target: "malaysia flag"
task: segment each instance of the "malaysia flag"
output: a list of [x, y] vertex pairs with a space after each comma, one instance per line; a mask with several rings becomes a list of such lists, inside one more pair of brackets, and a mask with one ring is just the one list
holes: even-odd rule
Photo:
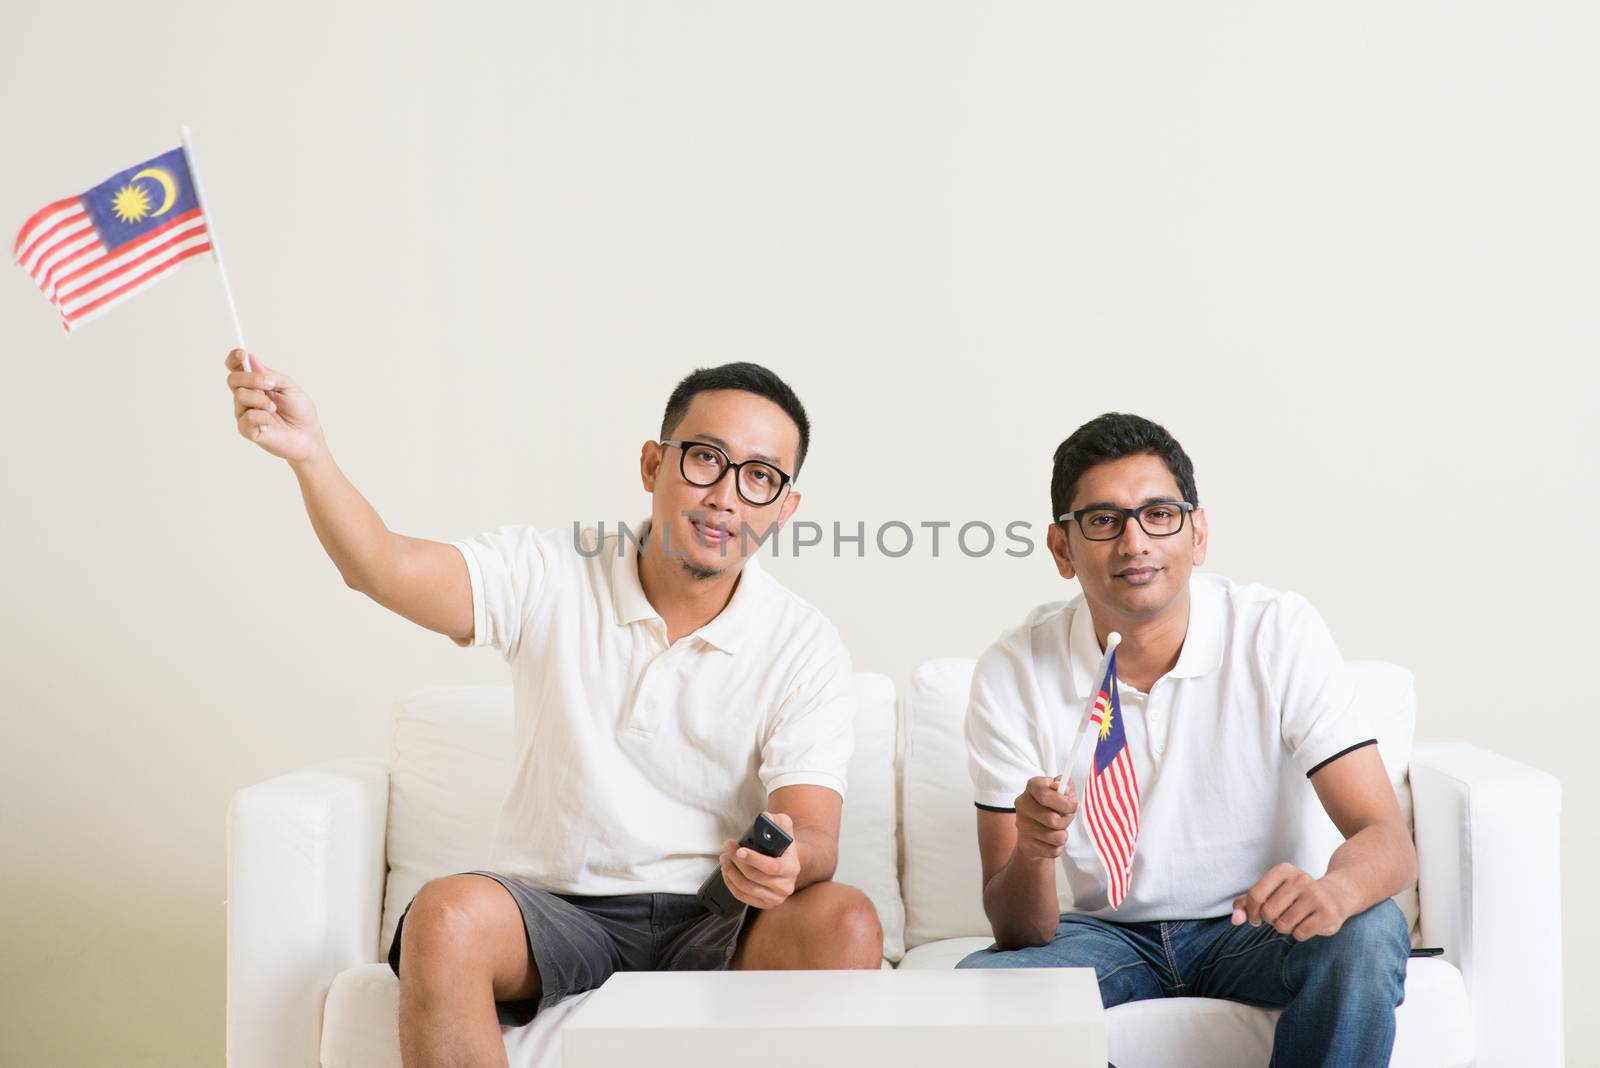
[[57, 308], [67, 332], [158, 281], [181, 262], [211, 250], [211, 242], [184, 148], [180, 147], [122, 171], [80, 195], [47, 204], [26, 221], [16, 239], [13, 256]]
[[1116, 652], [1114, 648], [1107, 660], [1106, 673], [1090, 715], [1090, 722], [1097, 734], [1091, 769], [1082, 804], [1085, 823], [1107, 873], [1109, 903], [1115, 910], [1129, 893], [1131, 872], [1139, 830], [1139, 790], [1122, 719], [1116, 679]]

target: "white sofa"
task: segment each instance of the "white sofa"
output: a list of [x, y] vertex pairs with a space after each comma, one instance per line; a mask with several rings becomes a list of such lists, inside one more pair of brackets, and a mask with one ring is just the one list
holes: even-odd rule
[[[237, 792], [228, 812], [228, 924], [227, 1057], [232, 1068], [398, 1068], [397, 983], [383, 959], [399, 914], [423, 881], [485, 865], [497, 806], [509, 777], [510, 688], [460, 686], [416, 693], [397, 707], [393, 761], [346, 761], [283, 775]], [[1422, 945], [1444, 947], [1443, 957], [1411, 959], [1393, 1061], [1396, 1065], [1556, 1065], [1563, 1059], [1558, 855], [1560, 786], [1551, 776], [1468, 744], [1411, 745], [1415, 706], [1410, 673], [1390, 664], [1354, 663], [1364, 700], [1381, 709], [1386, 727], [1379, 744], [1418, 842], [1421, 888], [1397, 896]], [[980, 902], [975, 823], [961, 730], [972, 660], [937, 660], [917, 669], [901, 702], [884, 676], [858, 674], [857, 752], [852, 762], [837, 877], [870, 893], [884, 922], [886, 967], [945, 968], [990, 941]], [[1125, 1005], [1107, 1013], [1111, 1056], [1119, 1067], [1265, 1065], [1276, 1013], [1232, 1003], [1185, 998]], [[1279, 829], [1289, 859], [1319, 871], [1339, 838], [1302, 778]], [[563, 1002], [526, 1027], [503, 1029], [513, 1068], [560, 1066], [560, 1028], [586, 995]]]

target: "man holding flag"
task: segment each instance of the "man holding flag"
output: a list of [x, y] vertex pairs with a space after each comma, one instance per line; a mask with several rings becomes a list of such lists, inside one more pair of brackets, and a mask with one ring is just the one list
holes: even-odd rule
[[[336, 465], [309, 394], [285, 374], [260, 364], [247, 371], [237, 349], [225, 361], [239, 434], [291, 465], [314, 530], [347, 585], [407, 619], [465, 646], [493, 646], [511, 668], [516, 710], [512, 787], [503, 802], [488, 870], [451, 874], [428, 882], [406, 910], [387, 955], [399, 982], [399, 1030], [404, 1065], [506, 1065], [500, 1025], [521, 1025], [565, 997], [598, 987], [617, 971], [879, 967], [883, 939], [873, 904], [861, 891], [832, 881], [855, 709], [849, 657], [834, 626], [759, 566], [758, 548], [800, 505], [794, 485], [810, 445], [810, 421], [794, 390], [765, 367], [744, 362], [697, 370], [683, 379], [668, 398], [659, 431], [642, 442], [638, 471], [652, 510], [633, 532], [508, 526], [448, 544], [394, 533]], [[764, 809], [794, 842], [777, 858], [737, 844], [738, 835]], [[695, 891], [718, 871], [739, 908], [714, 912]]]
[[[1416, 879], [1415, 850], [1340, 653], [1316, 611], [1299, 596], [1190, 572], [1204, 561], [1208, 533], [1189, 458], [1165, 429], [1137, 416], [1108, 413], [1076, 430], [1055, 452], [1049, 545], [1061, 577], [1080, 581], [1082, 597], [1039, 607], [984, 654], [974, 673], [966, 728], [984, 878], [983, 900], [997, 943], [961, 961], [960, 967], [1094, 967], [1105, 1006], [1168, 996], [1216, 997], [1283, 1009], [1275, 1032], [1273, 1064], [1360, 1065], [1388, 1063], [1410, 945], [1404, 916], [1390, 898]], [[1319, 877], [1283, 860], [1283, 813], [1294, 808], [1293, 784], [1302, 773], [1345, 840]]]

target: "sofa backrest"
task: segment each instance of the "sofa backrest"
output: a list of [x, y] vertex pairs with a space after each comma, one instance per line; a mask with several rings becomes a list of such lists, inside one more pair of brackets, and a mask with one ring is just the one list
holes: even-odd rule
[[[903, 708], [904, 758], [902, 795], [903, 849], [901, 885], [906, 920], [905, 941], [907, 949], [938, 939], [991, 934], [981, 903], [981, 879], [971, 781], [969, 777], [963, 727], [974, 663], [972, 659], [942, 659], [926, 662], [914, 671]], [[1406, 775], [1415, 723], [1415, 697], [1412, 673], [1386, 662], [1350, 662], [1362, 701], [1372, 713], [1383, 761], [1396, 791], [1408, 829], [1412, 827], [1410, 791]], [[1303, 774], [1286, 775], [1283, 787], [1295, 803], [1278, 828], [1283, 858], [1314, 874], [1323, 874], [1329, 856], [1342, 840]], [[1415, 932], [1417, 928], [1417, 893], [1414, 885], [1395, 896]]]
[[[917, 667], [902, 703], [897, 740], [895, 689], [882, 674], [856, 673], [857, 738], [842, 821], [838, 880], [862, 888], [875, 903], [883, 927], [885, 956], [896, 963], [906, 949], [941, 938], [989, 935], [982, 907], [975, 818], [962, 729], [974, 660], [941, 658]], [[388, 873], [377, 960], [386, 953], [401, 913], [424, 882], [437, 877], [484, 867], [489, 863], [494, 827], [511, 775], [512, 688], [459, 685], [421, 690], [400, 702], [395, 713], [387, 840]], [[1411, 673], [1390, 663], [1351, 662], [1363, 700], [1373, 710], [1381, 753], [1410, 828], [1411, 798], [1406, 776], [1415, 721], [1415, 697]], [[1286, 858], [1319, 875], [1341, 839], [1303, 776], [1291, 775], [1283, 785], [1297, 804], [1282, 825]], [[1417, 893], [1413, 886], [1394, 898], [1417, 930]]]
[[[511, 687], [459, 686], [424, 689], [402, 700], [395, 710], [387, 837], [388, 875], [376, 961], [386, 954], [401, 914], [422, 885], [433, 878], [489, 866], [496, 819], [511, 780], [512, 692]], [[903, 914], [896, 868], [896, 705], [893, 684], [883, 675], [857, 673], [853, 681], [857, 698], [856, 747], [848, 772], [837, 878], [863, 889], [873, 901], [885, 931], [885, 955], [896, 962], [903, 952]]]

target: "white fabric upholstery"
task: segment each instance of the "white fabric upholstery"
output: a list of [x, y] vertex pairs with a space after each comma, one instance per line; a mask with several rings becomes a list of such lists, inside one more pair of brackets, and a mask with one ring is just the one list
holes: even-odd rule
[[895, 770], [898, 745], [896, 696], [892, 681], [880, 674], [856, 673], [857, 700], [855, 749], [848, 770], [848, 789], [841, 820], [839, 856], [835, 879], [864, 891], [874, 903], [884, 931], [883, 954], [890, 962], [898, 962], [904, 952], [904, 913], [898, 871], [897, 846], [897, 794]]
[[[236, 1068], [393, 1068], [398, 1065], [398, 984], [381, 958], [399, 911], [428, 877], [483, 865], [504, 775], [511, 700], [504, 688], [456, 687], [414, 695], [398, 710], [394, 762], [343, 762], [285, 775], [237, 792], [228, 812], [228, 1063]], [[1443, 959], [1411, 961], [1393, 1064], [1481, 1065], [1557, 1064], [1563, 1055], [1558, 855], [1560, 788], [1552, 777], [1469, 745], [1418, 745], [1409, 765], [1420, 864], [1422, 942], [1446, 948]], [[870, 892], [885, 924], [886, 952], [897, 957], [903, 920], [906, 968], [952, 967], [963, 955], [990, 943], [979, 900], [974, 821], [959, 722], [972, 661], [942, 660], [918, 669], [903, 709], [903, 761], [895, 762], [893, 690], [881, 676], [857, 676], [863, 697], [838, 876]], [[1264, 1064], [1273, 1016], [1267, 1011], [1192, 998], [1118, 1007], [1109, 1017], [1112, 1056], [1122, 1064]], [[555, 1068], [560, 1062], [559, 1026], [583, 1001], [566, 1001], [525, 1028], [502, 1029], [513, 1068]], [[1364, 693], [1406, 694], [1395, 731], [1410, 737], [1410, 676], [1388, 665], [1363, 665]], [[895, 879], [895, 772], [902, 780], [903, 869]], [[1379, 737], [1391, 773], [1405, 766], [1401, 737]]]
[[433, 878], [488, 866], [497, 814], [510, 780], [511, 689], [497, 686], [457, 686], [423, 690], [402, 700], [395, 710], [386, 848], [389, 870], [378, 949], [379, 957], [387, 953], [401, 915], [422, 885]]
[[953, 658], [929, 661], [914, 670], [904, 709], [905, 747], [902, 806], [904, 854], [901, 882], [906, 914], [906, 947], [910, 949], [933, 940], [985, 934], [989, 929], [981, 904], [981, 867], [978, 854], [975, 815], [962, 726], [974, 660]]
[[1483, 749], [1459, 743], [1418, 745], [1411, 768], [1419, 860], [1423, 943], [1445, 948], [1445, 959], [1460, 969], [1465, 979], [1479, 1065], [1564, 1064], [1562, 958], [1559, 867], [1561, 787], [1554, 777]]
[[952, 968], [963, 958], [971, 953], [994, 944], [991, 936], [968, 936], [925, 942], [908, 951], [898, 966], [902, 969], [918, 970]]
[[378, 761], [347, 761], [284, 775], [235, 793], [227, 815], [227, 1061], [234, 1068], [288, 1068], [315, 1065], [325, 997], [333, 978], [344, 969], [373, 960], [385, 877], [383, 855], [388, 779], [387, 768]]

